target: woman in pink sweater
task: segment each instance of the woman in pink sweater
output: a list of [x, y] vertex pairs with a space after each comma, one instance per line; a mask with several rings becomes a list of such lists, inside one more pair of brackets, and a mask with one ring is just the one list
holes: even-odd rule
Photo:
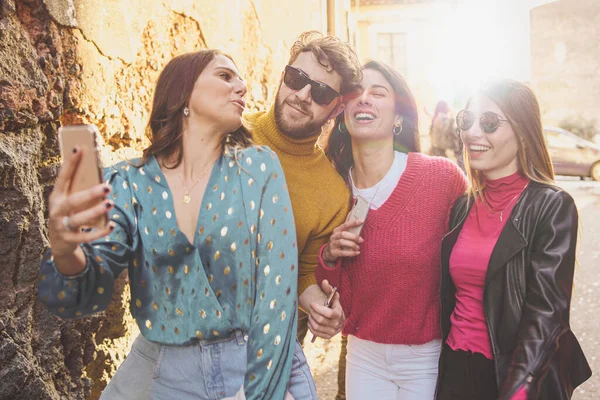
[[[456, 165], [444, 158], [425, 156], [419, 152], [417, 109], [413, 97], [402, 76], [390, 67], [377, 62], [369, 62], [363, 68], [363, 79], [354, 96], [348, 99], [343, 115], [338, 117], [336, 126], [329, 140], [327, 152], [339, 172], [346, 180], [355, 198], [359, 196], [369, 203], [369, 212], [365, 221], [347, 222], [335, 229], [328, 244], [323, 247], [317, 273], [318, 281], [327, 280], [339, 290], [346, 320], [342, 334], [348, 335], [346, 394], [349, 400], [373, 398], [384, 400], [426, 400], [434, 397], [441, 343], [439, 286], [440, 282], [440, 248], [442, 238], [447, 231], [451, 206], [466, 190], [466, 179]], [[362, 224], [361, 236], [347, 231]]]
[[538, 103], [532, 91], [519, 81], [501, 80], [486, 85], [467, 103], [467, 108], [457, 114], [457, 123], [465, 149], [465, 165], [470, 181], [468, 194], [458, 200], [452, 211], [450, 224], [451, 232], [444, 238], [442, 246], [442, 327], [444, 346], [440, 362], [440, 381], [437, 400], [569, 400], [573, 390], [590, 376], [591, 372], [577, 340], [569, 328], [569, 312], [573, 280], [578, 221], [577, 210], [570, 195], [554, 185], [554, 173], [543, 134]]

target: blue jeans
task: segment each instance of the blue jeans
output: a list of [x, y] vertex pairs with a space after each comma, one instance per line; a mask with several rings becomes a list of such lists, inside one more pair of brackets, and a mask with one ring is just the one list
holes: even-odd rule
[[288, 385], [288, 390], [294, 399], [295, 400], [318, 400], [315, 384], [302, 348], [300, 344], [296, 341], [292, 365], [292, 369]]
[[[247, 359], [246, 340], [241, 331], [237, 331], [231, 337], [216, 341], [199, 341], [197, 345], [175, 346], [162, 345], [146, 340], [141, 334], [136, 338], [131, 351], [103, 392], [100, 400], [146, 400], [153, 399], [160, 400], [167, 399], [196, 400], [200, 399], [213, 400], [234, 396], [243, 385]], [[301, 347], [297, 342], [296, 344], [288, 390], [295, 400], [317, 400], [315, 384]]]

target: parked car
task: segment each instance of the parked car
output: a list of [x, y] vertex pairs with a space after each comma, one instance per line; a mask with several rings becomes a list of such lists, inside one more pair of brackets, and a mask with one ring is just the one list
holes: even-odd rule
[[600, 147], [592, 142], [581, 138], [574, 134], [564, 129], [553, 127], [544, 127], [544, 131], [555, 172], [558, 175], [578, 176], [582, 179], [589, 177], [596, 181], [600, 181]]

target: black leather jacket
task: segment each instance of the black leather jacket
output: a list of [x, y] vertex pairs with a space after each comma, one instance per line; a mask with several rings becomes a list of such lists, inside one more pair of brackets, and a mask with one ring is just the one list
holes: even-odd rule
[[[494, 357], [496, 378], [500, 400], [509, 400], [521, 385], [527, 385], [528, 399], [558, 400], [570, 399], [574, 389], [591, 376], [591, 371], [582, 350], [569, 325], [570, 305], [573, 281], [578, 225], [578, 213], [572, 197], [560, 188], [540, 183], [531, 182], [520, 197], [493, 250], [487, 272], [483, 303]], [[450, 328], [450, 317], [455, 307], [455, 288], [449, 273], [449, 261], [451, 253], [472, 204], [465, 196], [458, 199], [452, 210], [450, 220], [450, 233], [445, 236], [442, 243], [441, 318], [443, 341], [447, 338]]]

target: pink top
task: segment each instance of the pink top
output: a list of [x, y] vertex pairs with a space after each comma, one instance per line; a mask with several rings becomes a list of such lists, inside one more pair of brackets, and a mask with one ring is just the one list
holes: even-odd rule
[[458, 197], [464, 193], [466, 186], [466, 178], [452, 162], [440, 157], [431, 157], [418, 153], [409, 153], [406, 167], [393, 193], [377, 210], [370, 210], [361, 234], [365, 241], [361, 245], [361, 254], [356, 257], [340, 259], [334, 268], [328, 268], [320, 258], [316, 273], [317, 281], [327, 280], [340, 291], [341, 303], [346, 315], [344, 334], [352, 334], [362, 339], [384, 344], [423, 344], [441, 337], [439, 288], [440, 282], [440, 257], [441, 241], [448, 228], [449, 211]]
[[[483, 305], [483, 297], [488, 266], [492, 252], [503, 228], [510, 219], [510, 213], [529, 180], [518, 173], [500, 179], [487, 181], [483, 194], [487, 204], [477, 199], [466, 219], [453, 250], [449, 262], [450, 274], [456, 288], [456, 305], [451, 317], [451, 325], [447, 343], [454, 350], [461, 350], [479, 353], [492, 360], [493, 356]], [[523, 386], [512, 398], [512, 400], [526, 399], [527, 393]]]

